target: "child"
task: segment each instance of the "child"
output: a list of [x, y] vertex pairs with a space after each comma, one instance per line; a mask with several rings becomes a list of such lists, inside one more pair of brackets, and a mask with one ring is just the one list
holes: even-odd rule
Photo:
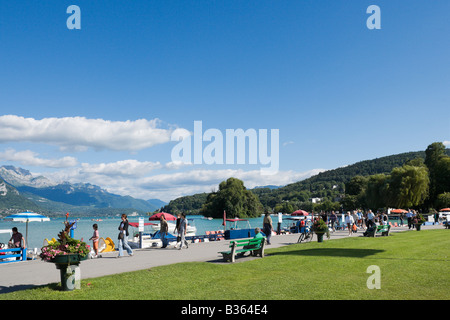
[[93, 236], [88, 240], [92, 240], [93, 242], [93, 246], [95, 254], [94, 258], [97, 258], [98, 256], [98, 251], [99, 235], [98, 226], [97, 224], [93, 224], [93, 227], [94, 231]]

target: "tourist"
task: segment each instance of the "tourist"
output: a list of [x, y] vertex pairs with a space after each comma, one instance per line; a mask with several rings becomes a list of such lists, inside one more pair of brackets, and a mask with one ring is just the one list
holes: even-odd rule
[[257, 238], [262, 238], [264, 237], [260, 231], [261, 231], [260, 228], [256, 227], [258, 228], [255, 228], [255, 234], [254, 239]]
[[358, 218], [357, 211], [355, 210], [353, 210], [352, 215], [354, 222], [355, 225], [359, 227], [358, 224], [359, 219]]
[[337, 217], [334, 211], [332, 211], [330, 216], [330, 220], [332, 229], [332, 232], [335, 232], [335, 225], [337, 218]]
[[164, 214], [162, 214], [160, 220], [160, 235], [162, 243], [162, 248], [166, 248], [168, 243], [167, 237], [168, 229], [168, 225], [166, 220], [165, 219]]
[[400, 226], [403, 226], [403, 222], [404, 214], [402, 213], [401, 212], [399, 216], [400, 222]]
[[375, 224], [374, 223], [375, 216], [372, 211], [373, 210], [369, 210], [368, 214], [367, 212], [367, 217], [368, 223], [367, 227], [370, 227]]
[[346, 216], [345, 218], [345, 222], [347, 226], [348, 230], [348, 234], [350, 237], [352, 233], [352, 229], [354, 221], [354, 220], [350, 212], [351, 211], [348, 211]]
[[412, 225], [412, 220], [413, 214], [412, 210], [408, 210], [407, 214], [406, 214], [408, 226], [408, 229], [411, 229]]
[[387, 225], [388, 223], [388, 217], [386, 213], [384, 211], [381, 215], [381, 224], [383, 225]]
[[364, 220], [363, 219], [363, 215], [360, 208], [359, 210], [358, 208], [357, 212], [358, 220], [358, 226], [364, 230], [365, 228]]
[[98, 226], [97, 224], [93, 224], [93, 229], [94, 231], [93, 236], [88, 240], [92, 240], [93, 244], [94, 254], [95, 252], [94, 258], [98, 258], [98, 254], [99, 236]]
[[[12, 248], [20, 248], [24, 249], [26, 246], [25, 240], [22, 234], [19, 232], [17, 227], [13, 227], [12, 230], [12, 236], [9, 241], [9, 247]], [[21, 259], [20, 257], [16, 257], [16, 260], [20, 260]]]
[[118, 237], [119, 241], [118, 245], [119, 249], [119, 255], [116, 257], [119, 258], [123, 256], [123, 250], [126, 249], [126, 250], [129, 255], [129, 256], [133, 256], [133, 252], [131, 248], [128, 243], [128, 234], [129, 236], [128, 227], [129, 223], [128, 222], [127, 216], [126, 214], [122, 214], [121, 219], [122, 220], [119, 226], [119, 235]]
[[[183, 212], [181, 215], [180, 223], [178, 229], [178, 233], [180, 240], [180, 245], [179, 250], [181, 250], [183, 246], [183, 243], [186, 247], [187, 250], [188, 246], [188, 242], [185, 239], [186, 231], [187, 227], [187, 223], [186, 216]], [[177, 244], [176, 243], [175, 248], [178, 244], [178, 241]]]
[[439, 213], [437, 212], [435, 212], [434, 216], [434, 220], [433, 225], [438, 224], [439, 224]]
[[263, 222], [263, 232], [265, 233], [267, 240], [267, 244], [269, 245], [271, 244], [270, 240], [272, 235], [273, 226], [272, 224], [272, 220], [269, 212], [266, 212], [265, 215]]

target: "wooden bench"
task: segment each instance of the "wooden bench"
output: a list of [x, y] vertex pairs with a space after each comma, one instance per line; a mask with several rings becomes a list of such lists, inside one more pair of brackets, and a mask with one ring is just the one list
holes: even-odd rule
[[375, 229], [374, 227], [372, 231], [367, 233], [367, 236], [370, 237], [376, 237], [376, 235], [380, 234], [383, 236], [388, 236], [391, 226], [389, 225], [380, 225]]
[[236, 254], [242, 254], [242, 255], [246, 252], [250, 252], [250, 254], [255, 256], [260, 255], [263, 259], [264, 255], [264, 248], [266, 240], [264, 236], [260, 238], [256, 238], [239, 240], [235, 240], [230, 242], [230, 246], [231, 250], [218, 252], [222, 254], [224, 261], [228, 261], [235, 262], [235, 258]]
[[[0, 250], [0, 264], [3, 263], [13, 262], [18, 261], [25, 261], [27, 260], [26, 253], [27, 252], [26, 248], [7, 248], [9, 249], [4, 249]], [[15, 258], [15, 260], [5, 260], [3, 259], [8, 259], [6, 258]], [[16, 258], [21, 258], [17, 261]]]

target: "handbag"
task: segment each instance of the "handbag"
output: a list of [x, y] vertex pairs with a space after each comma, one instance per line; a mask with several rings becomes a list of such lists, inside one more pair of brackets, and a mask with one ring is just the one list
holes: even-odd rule
[[122, 239], [123, 240], [124, 239], [124, 235], [123, 232], [120, 232], [118, 238], [118, 239]]

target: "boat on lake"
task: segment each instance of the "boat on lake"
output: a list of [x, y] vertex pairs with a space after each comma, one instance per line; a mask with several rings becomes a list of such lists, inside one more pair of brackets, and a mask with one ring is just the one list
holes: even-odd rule
[[226, 223], [226, 227], [224, 232], [224, 236], [226, 240], [233, 239], [248, 238], [253, 237], [255, 236], [255, 232], [254, 228], [251, 227], [249, 220], [245, 219], [233, 218], [235, 219], [225, 219], [226, 222], [231, 222], [230, 224]]

